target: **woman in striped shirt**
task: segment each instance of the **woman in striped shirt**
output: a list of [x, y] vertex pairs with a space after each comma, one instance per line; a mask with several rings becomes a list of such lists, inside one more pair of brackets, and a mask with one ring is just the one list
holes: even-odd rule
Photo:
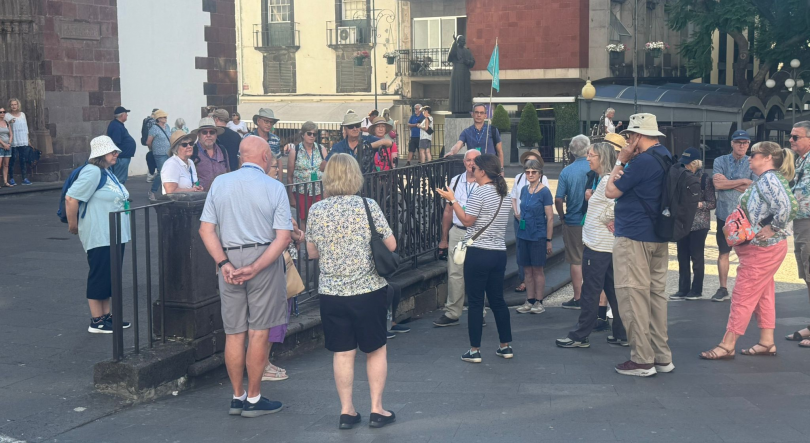
[[614, 286], [613, 262], [612, 253], [614, 241], [613, 229], [613, 218], [614, 199], [606, 198], [605, 193], [608, 178], [616, 160], [616, 148], [621, 149], [626, 142], [619, 136], [610, 138], [617, 140], [616, 145], [611, 142], [592, 144], [588, 152], [587, 157], [591, 170], [597, 173], [599, 179], [595, 181], [595, 186], [589, 199], [582, 232], [584, 248], [583, 257], [583, 278], [582, 295], [580, 301], [581, 311], [576, 329], [569, 332], [567, 337], [556, 340], [556, 346], [566, 348], [586, 348], [590, 346], [588, 337], [597, 323], [600, 296], [603, 290], [613, 313], [613, 335], [606, 338], [609, 343], [628, 347], [626, 332], [620, 317]]
[[510, 204], [505, 201], [507, 194], [507, 186], [502, 174], [502, 167], [498, 157], [490, 154], [476, 156], [472, 172], [478, 186], [464, 206], [455, 204], [454, 192], [446, 188], [436, 190], [442, 197], [448, 200], [460, 222], [467, 228], [464, 244], [479, 233], [468, 248], [464, 265], [464, 279], [469, 315], [468, 327], [471, 349], [461, 356], [463, 361], [477, 363], [482, 361], [480, 350], [483, 321], [484, 299], [485, 294], [494, 315], [501, 345], [495, 354], [507, 359], [512, 358], [510, 314], [503, 295], [503, 284], [506, 262], [505, 231], [509, 220]]

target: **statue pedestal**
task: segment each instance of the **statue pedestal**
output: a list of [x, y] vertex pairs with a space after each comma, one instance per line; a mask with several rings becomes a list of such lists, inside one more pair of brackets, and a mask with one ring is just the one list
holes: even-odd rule
[[[471, 116], [467, 115], [458, 115], [452, 114], [445, 117], [444, 130], [444, 140], [445, 152], [449, 152], [453, 145], [457, 142], [462, 131], [473, 124], [474, 122]], [[466, 152], [466, 146], [464, 146], [458, 153], [462, 154]]]

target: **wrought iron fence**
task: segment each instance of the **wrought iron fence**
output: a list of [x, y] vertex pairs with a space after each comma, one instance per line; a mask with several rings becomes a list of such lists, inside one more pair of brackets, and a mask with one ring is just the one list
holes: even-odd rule
[[[411, 135], [411, 128], [407, 127], [407, 122], [398, 124], [396, 131], [397, 135], [398, 157], [400, 159], [407, 158], [409, 150], [409, 146]], [[444, 156], [446, 150], [444, 138], [444, 124], [434, 124], [434, 131], [431, 142], [431, 154], [433, 159], [438, 159]], [[418, 161], [418, 152], [416, 152], [413, 157]]]
[[404, 76], [449, 76], [452, 71], [452, 65], [447, 60], [449, 53], [449, 48], [432, 48], [430, 49], [421, 49], [399, 50], [399, 56], [397, 59], [397, 75]]

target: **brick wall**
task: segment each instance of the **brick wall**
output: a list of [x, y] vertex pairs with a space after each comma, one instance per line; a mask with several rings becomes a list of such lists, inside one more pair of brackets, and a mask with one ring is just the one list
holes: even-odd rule
[[[195, 64], [197, 69], [207, 70], [207, 81], [203, 86], [207, 101], [207, 105], [225, 109], [235, 113], [237, 105], [238, 81], [236, 51], [235, 0], [202, 0], [202, 10], [211, 14], [210, 26], [206, 26], [204, 34], [208, 49], [207, 57], [196, 57]], [[202, 110], [201, 115], [206, 111]]]
[[476, 60], [475, 70], [485, 70], [495, 44], [496, 37], [498, 37], [501, 70], [522, 69], [584, 68], [588, 66], [588, 23], [589, 17], [588, 0], [467, 0], [467, 44], [471, 49]]
[[43, 26], [41, 30], [44, 46], [41, 70], [45, 93], [45, 124], [50, 135], [55, 162], [46, 162], [37, 169], [40, 174], [49, 174], [61, 170], [63, 177], [66, 171], [85, 161], [89, 153], [89, 143], [92, 138], [106, 133], [106, 128], [113, 115], [113, 109], [121, 104], [117, 14], [117, 0], [46, 0], [42, 12]]

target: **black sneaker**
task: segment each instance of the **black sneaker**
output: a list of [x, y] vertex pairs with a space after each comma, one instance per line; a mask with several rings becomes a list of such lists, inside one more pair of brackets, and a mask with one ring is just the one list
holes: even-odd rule
[[721, 287], [717, 289], [717, 292], [712, 296], [711, 300], [714, 302], [720, 302], [731, 299], [727, 288]]
[[372, 413], [370, 414], [369, 423], [369, 427], [374, 428], [381, 428], [387, 425], [395, 422], [396, 417], [393, 411], [387, 411], [392, 415], [386, 416], [380, 414]]
[[496, 350], [496, 354], [506, 359], [510, 359], [513, 358], [513, 350], [511, 346], [507, 346], [507, 347], [503, 349], [499, 348]]
[[686, 297], [687, 293], [685, 292], [679, 291], [670, 296], [669, 300], [674, 301], [683, 301]]
[[88, 328], [88, 332], [96, 334], [113, 334], [111, 322], [106, 321], [106, 317], [102, 317], [95, 321], [91, 318], [90, 326]]
[[456, 319], [451, 319], [447, 317], [447, 316], [443, 314], [439, 319], [433, 322], [434, 325], [438, 327], [444, 327], [458, 325], [460, 320]]
[[573, 298], [568, 301], [563, 303], [562, 304], [562, 308], [569, 309], [574, 309], [578, 310], [581, 309], [579, 301]]
[[686, 296], [686, 300], [690, 300], [695, 301], [693, 300], [698, 300], [702, 299], [702, 295], [703, 294], [690, 291]]
[[562, 339], [557, 339], [555, 342], [557, 347], [566, 348], [589, 348], [590, 346], [588, 337], [587, 337], [581, 341], [575, 341], [567, 337]]
[[245, 401], [237, 399], [232, 399], [229, 411], [229, 415], [241, 415], [241, 414], [243, 410]]
[[476, 363], [480, 363], [482, 360], [480, 351], [481, 350], [477, 351], [468, 350], [465, 354], [462, 355], [461, 359], [466, 362]]
[[352, 429], [355, 424], [359, 424], [361, 421], [361, 417], [359, 413], [354, 414], [356, 415], [342, 414], [340, 415], [339, 424], [339, 429], [343, 430], [347, 430]]
[[[109, 313], [104, 316], [109, 322], [110, 323], [110, 327], [112, 327], [112, 324], [113, 318], [111, 314], [112, 313]], [[122, 328], [125, 329], [129, 328], [131, 327], [131, 323], [126, 321], [123, 321], [122, 324]]]
[[272, 401], [262, 396], [259, 401], [255, 404], [248, 401], [243, 402], [244, 404], [241, 414], [242, 417], [251, 418], [258, 417], [264, 415], [275, 413], [281, 410], [283, 407], [282, 403], [277, 401]]
[[618, 339], [615, 337], [611, 335], [609, 335], [606, 339], [607, 343], [612, 345], [616, 345], [624, 347], [629, 347], [629, 344], [627, 340]]
[[595, 327], [593, 331], [596, 332], [604, 332], [609, 331], [611, 330], [611, 326], [609, 321], [610, 320], [597, 318], [596, 326]]
[[396, 334], [393, 331], [389, 330], [387, 332], [387, 339], [392, 339], [396, 338]]
[[400, 333], [406, 333], [410, 332], [411, 329], [409, 327], [399, 324], [397, 324], [392, 326], [390, 330], [391, 332]]

